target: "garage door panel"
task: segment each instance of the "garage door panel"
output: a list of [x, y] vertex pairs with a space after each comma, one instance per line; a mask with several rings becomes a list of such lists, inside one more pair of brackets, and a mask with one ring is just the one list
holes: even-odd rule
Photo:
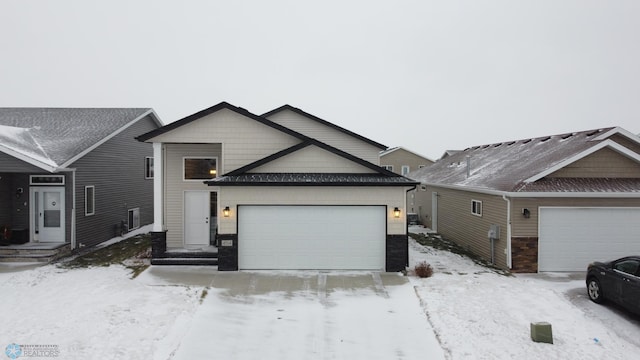
[[244, 269], [383, 269], [386, 232], [386, 208], [382, 206], [239, 206], [238, 214], [239, 258], [239, 268]]
[[539, 224], [539, 256], [538, 265], [539, 271], [584, 271], [589, 263], [595, 261], [603, 261], [640, 253], [640, 208], [541, 208]]

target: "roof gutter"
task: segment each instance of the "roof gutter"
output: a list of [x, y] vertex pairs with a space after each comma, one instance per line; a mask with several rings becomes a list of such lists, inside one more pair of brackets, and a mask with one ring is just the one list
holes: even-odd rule
[[640, 191], [636, 192], [514, 192], [495, 190], [470, 186], [451, 185], [425, 182], [424, 185], [463, 191], [468, 191], [499, 196], [506, 196], [512, 198], [528, 198], [532, 197], [553, 198], [640, 198]]

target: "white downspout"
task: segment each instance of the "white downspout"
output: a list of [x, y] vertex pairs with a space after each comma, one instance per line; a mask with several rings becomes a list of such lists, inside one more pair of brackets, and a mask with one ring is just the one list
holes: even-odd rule
[[512, 268], [511, 243], [511, 230], [512, 232], [511, 225], [511, 200], [504, 195], [502, 197], [507, 203], [507, 252], [506, 256], [507, 266], [510, 270]]
[[153, 142], [153, 158], [154, 174], [153, 183], [154, 191], [153, 195], [154, 201], [154, 221], [152, 230], [155, 232], [159, 232], [163, 231], [163, 178], [163, 169], [162, 146], [162, 142]]

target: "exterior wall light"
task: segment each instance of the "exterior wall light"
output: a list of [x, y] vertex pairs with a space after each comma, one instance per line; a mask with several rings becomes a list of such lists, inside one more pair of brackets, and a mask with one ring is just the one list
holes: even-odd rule
[[399, 218], [400, 216], [400, 212], [401, 212], [399, 208], [397, 207], [395, 207], [393, 211], [394, 216], [395, 218]]
[[230, 209], [229, 206], [227, 206], [223, 209], [223, 213], [224, 217], [229, 217], [230, 213]]

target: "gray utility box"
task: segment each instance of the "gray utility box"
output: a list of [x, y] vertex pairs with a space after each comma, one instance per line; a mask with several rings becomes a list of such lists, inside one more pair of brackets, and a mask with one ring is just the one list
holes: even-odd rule
[[550, 323], [544, 322], [539, 322], [537, 323], [531, 323], [530, 327], [531, 329], [531, 337], [534, 342], [539, 342], [553, 344], [552, 327]]

